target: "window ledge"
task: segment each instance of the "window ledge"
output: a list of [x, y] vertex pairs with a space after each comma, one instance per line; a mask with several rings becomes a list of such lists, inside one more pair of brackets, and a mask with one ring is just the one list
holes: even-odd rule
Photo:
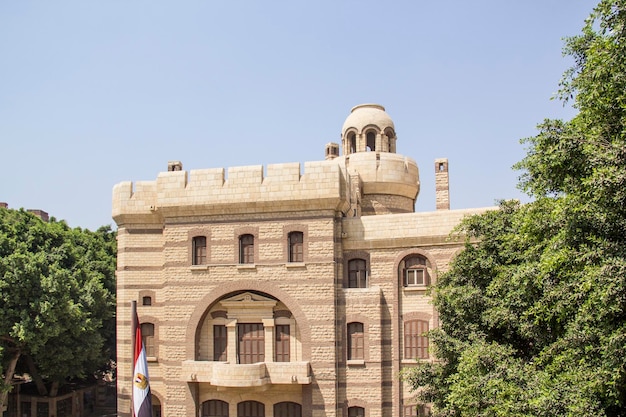
[[415, 358], [411, 359], [402, 359], [401, 362], [402, 365], [416, 365], [419, 363], [423, 362], [427, 362], [431, 359], [427, 358]]
[[146, 359], [147, 362], [158, 362], [158, 358], [153, 356], [147, 356]]
[[347, 364], [349, 367], [358, 366], [364, 366], [365, 364], [365, 360], [361, 359], [350, 359], [352, 360], [347, 360]]
[[285, 264], [286, 268], [290, 269], [305, 268], [306, 266], [307, 265], [303, 262], [290, 262]]
[[208, 270], [208, 266], [207, 264], [204, 264], [200, 265], [191, 265], [190, 268], [191, 271], [201, 271]]
[[427, 291], [430, 287], [428, 286], [404, 286], [403, 289], [408, 292], [423, 292]]
[[237, 264], [237, 269], [240, 270], [252, 270], [256, 269], [256, 265], [254, 264]]

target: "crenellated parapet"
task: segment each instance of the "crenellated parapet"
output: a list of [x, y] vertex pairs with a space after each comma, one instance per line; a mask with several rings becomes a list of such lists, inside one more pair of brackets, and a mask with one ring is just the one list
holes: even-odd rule
[[305, 210], [337, 210], [341, 211], [346, 210], [345, 179], [340, 165], [332, 161], [305, 162], [302, 173], [300, 163], [292, 163], [268, 165], [265, 173], [262, 165], [249, 166], [182, 171], [169, 171], [159, 173], [156, 181], [138, 182], [123, 182], [116, 185], [113, 190], [113, 218], [119, 224], [127, 222], [153, 223], [160, 222], [163, 217], [270, 212]]
[[415, 203], [420, 187], [418, 166], [414, 160], [396, 153], [396, 136], [393, 122], [382, 106], [375, 104], [363, 104], [355, 107], [347, 118], [342, 131], [343, 156], [339, 156], [339, 144], [331, 143], [326, 145], [324, 161], [306, 162], [302, 171], [300, 163], [272, 164], [265, 168], [261, 165], [183, 171], [181, 161], [170, 161], [167, 172], [161, 172], [154, 181], [132, 183], [124, 182], [115, 186], [113, 192], [113, 217], [118, 225], [125, 223], [163, 223], [163, 218], [324, 210], [330, 210], [347, 217], [351, 217], [414, 212]]

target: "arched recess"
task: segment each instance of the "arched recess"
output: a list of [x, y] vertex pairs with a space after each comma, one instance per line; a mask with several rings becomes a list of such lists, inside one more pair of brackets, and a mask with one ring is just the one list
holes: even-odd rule
[[236, 282], [226, 283], [221, 285], [208, 294], [196, 303], [196, 307], [189, 320], [186, 330], [186, 340], [192, 340], [194, 343], [187, 343], [186, 350], [186, 360], [195, 360], [196, 350], [195, 348], [199, 339], [200, 326], [205, 316], [214, 304], [228, 294], [248, 290], [268, 294], [276, 298], [288, 307], [292, 314], [300, 329], [300, 334], [302, 341], [302, 354], [303, 358], [310, 358], [311, 354], [311, 338], [309, 321], [296, 300], [290, 295], [278, 287], [271, 283], [265, 282], [261, 283], [251, 280], [241, 280]]

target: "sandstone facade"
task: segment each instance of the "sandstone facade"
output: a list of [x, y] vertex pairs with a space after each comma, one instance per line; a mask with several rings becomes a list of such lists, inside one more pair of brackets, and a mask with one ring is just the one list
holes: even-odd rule
[[449, 210], [448, 160], [436, 160], [437, 212], [414, 213], [414, 205], [420, 188], [416, 161], [396, 153], [395, 127], [382, 105], [356, 105], [344, 123], [341, 144], [327, 144], [324, 161], [287, 164], [184, 171], [180, 162], [173, 162], [153, 181], [117, 184], [113, 191], [113, 217], [118, 226], [117, 315], [118, 353], [118, 415], [129, 416], [132, 374], [131, 345], [131, 301], [136, 300], [148, 351], [151, 389], [156, 412], [169, 417], [204, 416], [365, 416], [374, 417], [415, 415], [416, 409], [409, 390], [398, 378], [402, 369], [432, 359], [424, 332], [439, 325], [427, 291], [462, 245], [448, 238], [450, 232], [463, 216], [484, 210]]

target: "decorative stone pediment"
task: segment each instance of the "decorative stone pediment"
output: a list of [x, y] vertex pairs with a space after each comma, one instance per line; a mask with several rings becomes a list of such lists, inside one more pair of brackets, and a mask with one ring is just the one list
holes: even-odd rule
[[221, 300], [220, 305], [227, 310], [228, 319], [237, 319], [237, 321], [242, 322], [250, 320], [255, 321], [260, 321], [263, 319], [273, 319], [273, 308], [278, 304], [276, 300], [253, 293], [249, 292], [246, 292]]

